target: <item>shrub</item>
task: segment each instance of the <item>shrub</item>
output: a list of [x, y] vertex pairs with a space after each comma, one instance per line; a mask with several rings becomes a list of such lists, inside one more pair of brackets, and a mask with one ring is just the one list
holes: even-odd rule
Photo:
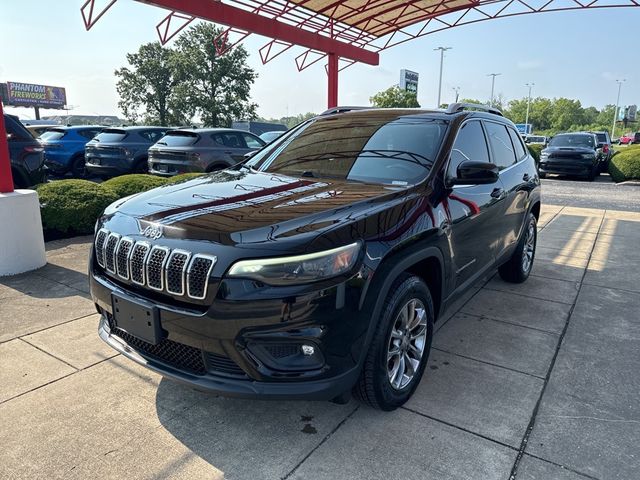
[[539, 165], [540, 158], [540, 154], [544, 146], [540, 144], [527, 144], [527, 147], [530, 153], [533, 157], [537, 165], [538, 163]]
[[166, 179], [166, 184], [170, 184], [179, 183], [185, 181], [205, 175], [207, 175], [204, 173], [183, 173]]
[[616, 182], [620, 182], [633, 179], [640, 180], [640, 146], [628, 147], [625, 151], [621, 151], [612, 158], [609, 167], [609, 172], [612, 178]]
[[118, 199], [118, 195], [111, 189], [86, 180], [71, 179], [57, 181], [39, 185], [36, 188], [40, 199], [43, 227], [45, 231], [56, 231], [68, 234], [87, 234], [92, 233], [97, 218], [107, 206]]
[[130, 174], [112, 178], [106, 181], [101, 185], [112, 190], [121, 198], [137, 193], [146, 191], [163, 185], [166, 183], [166, 179], [156, 176], [144, 174]]

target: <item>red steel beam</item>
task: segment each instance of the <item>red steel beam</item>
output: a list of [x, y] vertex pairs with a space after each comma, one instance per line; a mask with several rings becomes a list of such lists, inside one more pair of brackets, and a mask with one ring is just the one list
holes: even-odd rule
[[136, 0], [144, 3], [194, 16], [209, 21], [241, 29], [278, 40], [321, 51], [371, 65], [379, 65], [379, 55], [374, 52], [280, 22], [276, 20], [260, 15], [214, 0]]
[[14, 191], [8, 144], [2, 104], [0, 100], [0, 193], [10, 193]]

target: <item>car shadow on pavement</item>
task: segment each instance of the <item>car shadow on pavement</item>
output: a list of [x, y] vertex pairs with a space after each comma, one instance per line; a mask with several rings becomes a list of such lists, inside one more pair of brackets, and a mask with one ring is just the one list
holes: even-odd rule
[[65, 267], [49, 263], [43, 267], [33, 272], [7, 277], [0, 277], [0, 298], [4, 298], [8, 301], [13, 298], [23, 295], [40, 299], [50, 299], [72, 297], [89, 294], [88, 275]]
[[358, 404], [353, 400], [344, 406], [325, 401], [274, 401], [227, 398], [196, 390], [190, 387], [162, 378], [156, 392], [156, 408], [162, 426], [187, 448], [230, 478], [283, 478], [333, 430], [356, 410]]

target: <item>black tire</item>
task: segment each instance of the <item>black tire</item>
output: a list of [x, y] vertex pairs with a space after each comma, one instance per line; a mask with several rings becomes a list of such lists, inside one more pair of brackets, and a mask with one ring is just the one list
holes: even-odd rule
[[[386, 411], [391, 411], [403, 405], [412, 395], [419, 384], [428, 360], [433, 335], [434, 311], [431, 294], [426, 284], [419, 277], [405, 273], [399, 276], [392, 285], [386, 298], [377, 322], [376, 328], [372, 341], [366, 356], [360, 377], [353, 390], [354, 396], [364, 403], [374, 408]], [[422, 354], [418, 364], [418, 368], [411, 367], [413, 374], [408, 383], [400, 388], [392, 386], [390, 378], [388, 352], [391, 347], [391, 338], [392, 332], [400, 323], [399, 316], [402, 309], [415, 300], [422, 303], [424, 308], [414, 308], [414, 311], [423, 310], [425, 326], [416, 325], [416, 332], [424, 329], [426, 333], [422, 343], [423, 347]], [[410, 330], [407, 336], [412, 338]], [[402, 358], [402, 352], [397, 359]], [[405, 378], [402, 374], [401, 382]]]
[[71, 166], [70, 170], [73, 177], [78, 178], [87, 178], [86, 162], [84, 156], [85, 155], [78, 155], [72, 159]]
[[598, 166], [593, 166], [590, 171], [586, 178], [589, 182], [593, 182], [598, 175]]
[[134, 166], [133, 173], [140, 174], [147, 174], [149, 173], [148, 166], [148, 161], [145, 157], [144, 159], [137, 161], [135, 165]]
[[[537, 243], [537, 220], [533, 214], [529, 212], [522, 235], [514, 252], [508, 261], [499, 267], [499, 275], [504, 281], [512, 283], [522, 283], [529, 277], [535, 258], [535, 251]], [[524, 257], [525, 251], [525, 247], [531, 247], [528, 265], [525, 267]], [[533, 236], [532, 243], [529, 243], [532, 234]]]
[[539, 172], [539, 178], [541, 179], [545, 179], [547, 177], [546, 173]]

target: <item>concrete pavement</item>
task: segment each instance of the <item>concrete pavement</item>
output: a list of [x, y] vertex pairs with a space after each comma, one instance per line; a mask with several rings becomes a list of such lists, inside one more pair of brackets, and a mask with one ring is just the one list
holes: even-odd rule
[[87, 293], [85, 266], [90, 239], [86, 237], [48, 243], [48, 266], [33, 273], [0, 280], [0, 478], [70, 478], [385, 479], [636, 479], [640, 470], [639, 348], [640, 344], [640, 213], [545, 205], [541, 214], [538, 253], [531, 278], [523, 285], [506, 284], [497, 277], [485, 279], [440, 320], [426, 374], [414, 397], [402, 409], [389, 413], [376, 412], [353, 401], [344, 406], [321, 402], [273, 402], [232, 400], [204, 394], [166, 380], [132, 363], [104, 345], [97, 337], [97, 316]]

